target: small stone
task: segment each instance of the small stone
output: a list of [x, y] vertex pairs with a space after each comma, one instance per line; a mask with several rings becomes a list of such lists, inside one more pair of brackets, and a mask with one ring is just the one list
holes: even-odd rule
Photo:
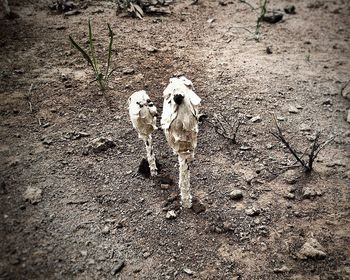
[[216, 20], [215, 18], [211, 18], [207, 20], [207, 23], [211, 24], [212, 23]]
[[88, 259], [87, 262], [88, 265], [92, 265], [95, 264], [95, 260], [93, 259]]
[[182, 270], [188, 275], [194, 275], [194, 271], [193, 271], [190, 269], [186, 268]]
[[80, 253], [83, 257], [86, 257], [88, 252], [85, 250], [81, 250]]
[[316, 192], [310, 188], [308, 187], [306, 187], [303, 192], [303, 198], [306, 199], [310, 199], [316, 196]]
[[260, 116], [256, 116], [252, 118], [251, 121], [253, 123], [261, 122], [261, 120], [262, 120]]
[[260, 210], [255, 208], [254, 206], [253, 208], [249, 208], [245, 210], [246, 215], [251, 216], [256, 216], [260, 214]]
[[171, 220], [171, 219], [175, 219], [177, 216], [174, 210], [169, 210], [171, 211], [168, 211], [166, 215], [166, 219]]
[[45, 145], [51, 145], [53, 141], [51, 138], [46, 137], [42, 139], [42, 143]]
[[34, 205], [38, 203], [42, 200], [42, 190], [38, 188], [32, 187], [28, 187], [24, 194], [24, 199]]
[[242, 191], [237, 189], [238, 190], [235, 190], [231, 191], [229, 195], [230, 199], [235, 200], [239, 200], [243, 198], [243, 193]]
[[287, 170], [282, 176], [284, 182], [290, 185], [292, 185], [294, 184], [300, 179], [301, 175], [297, 170]]
[[283, 265], [283, 266], [279, 268], [276, 268], [272, 271], [275, 273], [283, 273], [290, 272], [291, 269], [289, 268], [285, 265]]
[[81, 13], [79, 10], [72, 10], [70, 11], [66, 12], [65, 11], [64, 16], [70, 16], [77, 15]]
[[309, 238], [305, 244], [304, 244], [299, 252], [298, 257], [301, 259], [309, 259], [307, 258], [314, 259], [324, 259], [327, 255], [324, 251], [324, 249], [317, 240], [313, 238]]
[[160, 187], [162, 190], [168, 190], [170, 186], [169, 184], [161, 184]]
[[192, 201], [192, 207], [191, 207], [193, 211], [197, 214], [199, 214], [205, 211], [206, 209], [205, 205], [199, 200], [200, 199], [195, 198]]
[[275, 118], [279, 121], [285, 121], [285, 117], [279, 116]]
[[273, 11], [271, 12], [267, 12], [262, 18], [262, 20], [269, 23], [274, 24], [282, 20], [283, 18], [283, 14], [279, 12]]
[[289, 193], [291, 192], [288, 193], [283, 196], [287, 199], [294, 200], [295, 198], [295, 194], [293, 193]]
[[349, 124], [350, 122], [350, 108], [348, 111], [347, 118], [348, 119], [346, 119]]
[[298, 114], [299, 112], [299, 110], [295, 107], [297, 106], [291, 105], [289, 108], [288, 112], [294, 114]]
[[101, 234], [108, 234], [110, 232], [110, 228], [108, 226], [104, 226], [104, 227], [101, 232], [103, 233]]
[[114, 276], [115, 275], [122, 270], [122, 269], [125, 265], [125, 264], [124, 260], [117, 260], [116, 263], [111, 271], [111, 274]]
[[153, 53], [157, 52], [159, 50], [155, 47], [151, 46], [147, 46], [146, 49], [148, 52]]
[[324, 100], [322, 103], [322, 105], [332, 105], [332, 103], [331, 99], [326, 99], [328, 100]]
[[267, 46], [266, 49], [266, 53], [268, 54], [272, 54], [273, 53], [272, 48], [271, 46]]
[[295, 11], [295, 6], [293, 5], [288, 5], [286, 6], [285, 6], [284, 10], [286, 14], [293, 14], [297, 13]]
[[108, 138], [102, 137], [101, 137], [93, 140], [92, 141], [89, 145], [89, 148], [95, 153], [100, 153], [105, 151], [116, 146], [115, 142]]
[[143, 253], [143, 257], [146, 259], [151, 256], [151, 253], [147, 251]]
[[142, 268], [141, 267], [137, 267], [133, 270], [133, 274], [134, 272], [135, 274], [141, 272], [142, 270]]
[[127, 68], [123, 69], [123, 74], [125, 75], [129, 75], [134, 74], [135, 70], [132, 68]]
[[251, 147], [247, 146], [244, 146], [244, 145], [239, 148], [241, 151], [247, 151], [251, 150]]
[[308, 125], [303, 123], [300, 127], [300, 131], [311, 131], [311, 127]]

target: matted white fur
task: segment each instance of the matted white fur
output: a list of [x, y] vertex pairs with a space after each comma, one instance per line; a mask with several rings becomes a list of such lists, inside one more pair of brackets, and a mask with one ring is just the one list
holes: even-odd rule
[[151, 135], [153, 131], [157, 129], [156, 122], [157, 109], [152, 102], [146, 92], [147, 91], [142, 90], [134, 93], [128, 98], [129, 112], [130, 118], [133, 126], [137, 131], [139, 136], [144, 142], [146, 147], [147, 157], [148, 163], [150, 168], [151, 176], [157, 175], [157, 171], [155, 155], [153, 150], [152, 139]]
[[178, 155], [179, 165], [179, 186], [181, 194], [181, 202], [184, 208], [189, 208], [192, 206], [192, 197], [190, 193], [190, 175], [188, 163], [194, 158], [194, 154], [197, 143], [198, 125], [199, 107], [201, 100], [196, 94], [192, 83], [190, 80], [183, 76], [178, 78], [171, 78], [167, 87], [163, 93], [164, 101], [161, 122], [161, 126], [164, 131], [167, 141], [174, 153]]

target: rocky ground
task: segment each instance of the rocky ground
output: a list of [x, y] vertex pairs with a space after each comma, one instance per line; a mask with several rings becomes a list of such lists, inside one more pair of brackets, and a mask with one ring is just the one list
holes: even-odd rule
[[[13, 0], [9, 4], [19, 18], [7, 19], [1, 13], [0, 24], [1, 163], [0, 202], [0, 279], [290, 279], [297, 280], [350, 279], [350, 229], [349, 225], [350, 165], [349, 81], [350, 65], [350, 6], [347, 0], [268, 1], [268, 10], [276, 10], [283, 14], [283, 19], [275, 24], [261, 23], [259, 41], [253, 40], [258, 11], [239, 1], [220, 1], [200, 0], [192, 6], [190, 1], [177, 0], [165, 8], [172, 13], [145, 16], [142, 20], [116, 13], [116, 4], [109, 1], [77, 1], [75, 9], [66, 16], [55, 9], [50, 1]], [[162, 93], [171, 76], [184, 74], [193, 81], [197, 93], [202, 99], [202, 112], [208, 117], [201, 123], [195, 160], [191, 165], [192, 195], [201, 202], [192, 210], [181, 209], [179, 202], [177, 160], [166, 144], [161, 130], [154, 134], [157, 156], [162, 168], [159, 178], [149, 179], [138, 175], [137, 168], [146, 151], [128, 119], [126, 100], [136, 90], [146, 89], [161, 113]], [[116, 69], [105, 93], [100, 92], [90, 68], [68, 40], [68, 34], [87, 47], [87, 18], [91, 19], [98, 59], [105, 61], [108, 47], [108, 22], [115, 34], [111, 62]], [[287, 139], [300, 154], [307, 153], [317, 131], [322, 131], [321, 140], [334, 139], [316, 158], [313, 172], [306, 174], [284, 146], [269, 133], [276, 130], [273, 114]], [[216, 128], [220, 114], [229, 121], [224, 124], [228, 133], [241, 121], [235, 143], [219, 134]], [[284, 12], [286, 5], [295, 5], [295, 14]], [[256, 8], [258, 1], [249, 1]]]

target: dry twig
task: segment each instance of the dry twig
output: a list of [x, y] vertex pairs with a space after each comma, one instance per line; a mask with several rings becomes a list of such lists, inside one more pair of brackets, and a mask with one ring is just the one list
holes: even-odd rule
[[[313, 142], [310, 150], [308, 154], [306, 151], [300, 156], [299, 156], [298, 152], [294, 149], [286, 139], [283, 134], [282, 130], [279, 126], [275, 117], [274, 115], [274, 120], [276, 128], [277, 128], [277, 132], [272, 131], [270, 132], [274, 137], [285, 145], [285, 146], [289, 151], [295, 158], [305, 170], [305, 172], [311, 172], [313, 169], [313, 164], [317, 157], [320, 151], [322, 150], [329, 144], [334, 140], [334, 136], [321, 143], [320, 140], [321, 132], [317, 132], [314, 140], [313, 141]], [[303, 160], [303, 158], [306, 153], [308, 156], [308, 161]]]
[[232, 144], [236, 144], [236, 140], [239, 128], [243, 123], [240, 117], [237, 117], [235, 121], [232, 122], [220, 113], [216, 114], [215, 113], [213, 117], [214, 121], [213, 122], [209, 122], [214, 128], [216, 132], [217, 133], [226, 139], [231, 140]]

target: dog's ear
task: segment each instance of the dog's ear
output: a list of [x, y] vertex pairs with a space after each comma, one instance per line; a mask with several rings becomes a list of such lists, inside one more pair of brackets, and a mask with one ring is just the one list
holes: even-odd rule
[[190, 89], [194, 91], [194, 87], [192, 81], [188, 79], [184, 76], [181, 76], [180, 79], [184, 84], [185, 85]]
[[198, 106], [200, 104], [201, 100], [201, 98], [195, 93], [191, 90], [189, 91], [188, 92], [188, 96], [190, 101], [193, 106]]
[[136, 103], [132, 103], [130, 99], [130, 97], [128, 102], [129, 104], [129, 113], [132, 115], [138, 115], [140, 113], [141, 109], [141, 107]]

